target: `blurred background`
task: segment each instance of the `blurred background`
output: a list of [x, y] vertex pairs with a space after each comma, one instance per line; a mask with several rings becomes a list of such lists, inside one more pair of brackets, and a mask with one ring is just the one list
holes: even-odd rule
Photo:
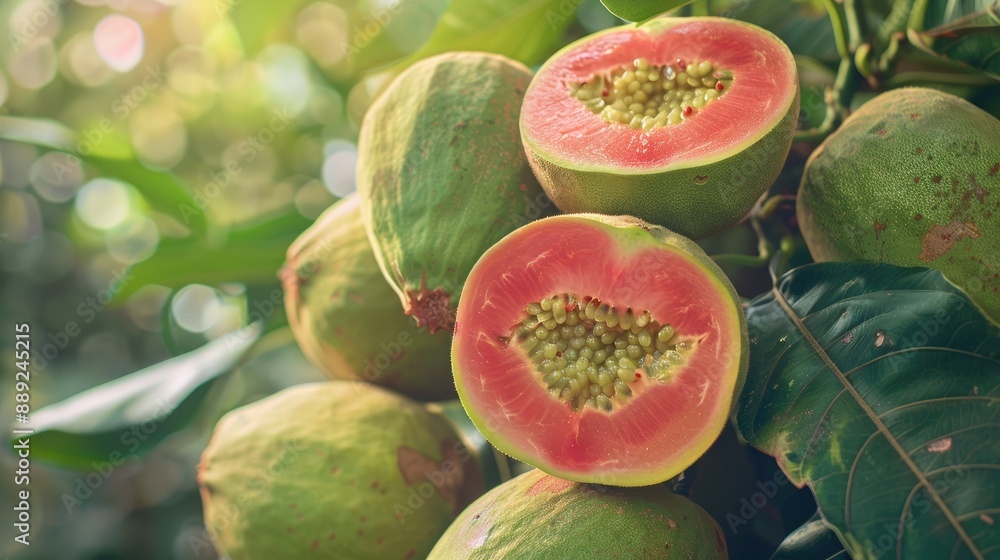
[[[621, 23], [596, 0], [6, 0], [0, 4], [0, 22], [8, 39], [0, 45], [0, 314], [3, 318], [0, 418], [13, 419], [13, 324], [31, 324], [33, 360], [30, 390], [32, 410], [76, 396], [86, 415], [58, 407], [33, 418], [48, 429], [33, 440], [31, 546], [16, 545], [7, 505], [0, 526], [0, 557], [110, 559], [216, 558], [202, 524], [194, 467], [216, 420], [226, 411], [292, 384], [322, 378], [297, 351], [285, 326], [278, 274], [288, 245], [332, 202], [354, 191], [357, 128], [365, 111], [386, 81], [415, 60], [451, 49], [496, 51], [535, 66], [572, 39]], [[753, 21], [779, 34], [800, 57], [803, 98], [801, 129], [820, 126], [827, 110], [823, 99], [839, 61], [831, 26], [821, 1], [718, 0], [684, 8], [684, 13], [710, 13]], [[771, 480], [774, 462], [744, 448], [728, 433], [723, 447], [699, 471], [722, 481], [715, 513], [735, 512], [757, 491], [753, 481]], [[767, 507], [752, 509], [741, 543], [761, 556], [813, 513], [812, 498], [785, 485]], [[710, 253], [756, 254], [757, 238], [746, 224], [702, 242]], [[228, 361], [204, 356], [179, 368], [176, 358], [214, 341], [238, 345], [259, 338], [264, 342]], [[743, 296], [751, 297], [771, 286], [766, 269], [742, 266], [737, 260], [726, 267]], [[995, 83], [950, 69], [959, 79], [942, 82], [985, 106], [997, 98]], [[13, 504], [15, 459], [6, 446], [0, 453], [0, 503]], [[795, 151], [773, 193], [793, 193], [809, 144]], [[148, 387], [162, 387], [163, 402], [155, 402], [114, 381], [141, 369]], [[262, 319], [263, 333], [247, 328], [227, 343], [223, 335]], [[110, 382], [104, 393], [82, 393]], [[734, 464], [747, 471], [738, 482]]]

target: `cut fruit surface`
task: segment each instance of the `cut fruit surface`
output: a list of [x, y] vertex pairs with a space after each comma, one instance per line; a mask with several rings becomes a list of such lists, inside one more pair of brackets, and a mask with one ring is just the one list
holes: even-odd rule
[[633, 215], [696, 238], [723, 229], [741, 219], [777, 176], [788, 153], [798, 113], [799, 97], [796, 63], [788, 47], [771, 33], [754, 25], [721, 18], [658, 18], [642, 24], [617, 27], [582, 39], [558, 52], [538, 71], [526, 93], [520, 121], [522, 139], [532, 167], [549, 196], [562, 211]]
[[741, 305], [732, 287], [719, 268], [690, 240], [627, 216], [570, 215], [544, 219], [518, 229], [490, 249], [474, 267], [460, 300], [452, 359], [456, 385], [463, 404], [477, 426], [499, 450], [552, 474], [575, 481], [630, 486], [653, 484], [671, 478], [690, 465], [709, 447], [723, 428], [746, 365], [746, 332]]

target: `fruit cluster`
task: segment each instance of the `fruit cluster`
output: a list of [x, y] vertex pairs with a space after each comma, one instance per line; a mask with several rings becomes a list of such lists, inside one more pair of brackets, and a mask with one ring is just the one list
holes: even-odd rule
[[[232, 412], [221, 421], [199, 467], [208, 529], [232, 560], [267, 558], [672, 558], [727, 559], [726, 541], [713, 517], [667, 485], [703, 455], [726, 426], [746, 376], [749, 343], [742, 303], [726, 275], [693, 240], [739, 222], [775, 179], [787, 157], [800, 101], [794, 61], [781, 40], [756, 27], [726, 20], [666, 18], [588, 36], [559, 52], [534, 75], [518, 62], [486, 53], [447, 53], [415, 63], [384, 91], [364, 118], [359, 140], [358, 193], [336, 203], [290, 248], [282, 275], [290, 324], [305, 355], [335, 381], [295, 388]], [[883, 259], [888, 248], [830, 233], [851, 216], [869, 220], [867, 193], [852, 186], [899, 150], [938, 155], [960, 136], [975, 144], [958, 164], [944, 156], [888, 170], [893, 181], [919, 168], [909, 183], [952, 188], [951, 179], [998, 159], [996, 120], [948, 94], [915, 89], [883, 94], [856, 113], [814, 153], [806, 170], [797, 212], [807, 241], [816, 259]], [[972, 190], [963, 206], [896, 217], [917, 233], [890, 243], [898, 264], [931, 264], [960, 281], [972, 272], [937, 258], [965, 237], [987, 236], [987, 226], [968, 217], [975, 199], [987, 196]], [[520, 461], [526, 473], [488, 490], [494, 448]], [[915, 122], [952, 118], [938, 142], [914, 132]], [[466, 416], [446, 416], [434, 401], [457, 397]], [[978, 303], [996, 313], [998, 300], [992, 290]], [[248, 490], [248, 473], [263, 472], [263, 485]], [[844, 160], [850, 150], [867, 150], [876, 157]], [[761, 59], [773, 65], [762, 79]], [[710, 63], [702, 53], [718, 48]]]

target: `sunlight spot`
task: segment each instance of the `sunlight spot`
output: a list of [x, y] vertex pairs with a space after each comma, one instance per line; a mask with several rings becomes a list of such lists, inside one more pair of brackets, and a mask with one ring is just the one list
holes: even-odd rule
[[122, 73], [127, 72], [134, 68], [142, 58], [144, 51], [144, 37], [143, 32], [139, 24], [130, 18], [119, 14], [111, 14], [100, 20], [94, 30], [94, 44], [98, 54], [105, 63], [115, 70]]
[[221, 303], [215, 290], [210, 287], [199, 284], [192, 284], [181, 289], [172, 301], [171, 310], [175, 320], [179, 326], [190, 332], [201, 333], [211, 328], [220, 319]]
[[102, 178], [98, 178], [88, 182], [80, 189], [75, 201], [75, 207], [78, 215], [83, 222], [94, 229], [103, 230], [109, 230], [123, 223], [127, 217], [130, 209], [129, 194], [126, 187], [118, 182]]

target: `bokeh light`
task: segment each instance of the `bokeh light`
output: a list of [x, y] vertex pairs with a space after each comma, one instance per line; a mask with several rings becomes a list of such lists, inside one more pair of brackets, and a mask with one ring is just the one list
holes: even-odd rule
[[177, 325], [186, 330], [193, 333], [202, 333], [210, 329], [220, 319], [221, 302], [218, 294], [214, 288], [200, 284], [192, 284], [180, 289], [172, 300], [171, 313]]
[[51, 202], [61, 203], [70, 200], [84, 182], [85, 178], [82, 166], [78, 160], [62, 152], [50, 152], [38, 158], [31, 166], [29, 174], [32, 185], [40, 197]]
[[81, 188], [75, 199], [75, 208], [78, 215], [85, 224], [97, 230], [109, 230], [123, 223], [128, 217], [130, 209], [129, 193], [126, 186], [116, 181], [102, 178], [98, 178], [90, 181]]
[[45, 86], [55, 77], [57, 69], [57, 56], [52, 40], [47, 37], [37, 37], [11, 55], [8, 64], [8, 71], [12, 80], [25, 89], [36, 90]]
[[327, 156], [322, 166], [322, 175], [324, 183], [329, 192], [338, 197], [344, 197], [356, 191], [356, 175], [357, 151], [354, 146], [334, 151]]
[[133, 69], [139, 63], [143, 56], [145, 48], [145, 39], [142, 29], [137, 22], [130, 18], [120, 14], [112, 14], [105, 17], [96, 25], [93, 35], [94, 44], [97, 52], [107, 65], [119, 72], [125, 73]]
[[345, 60], [349, 38], [349, 21], [347, 13], [340, 7], [329, 2], [320, 1], [309, 4], [300, 11], [295, 21], [295, 31], [297, 43], [322, 66], [334, 66]]
[[257, 59], [265, 71], [267, 88], [276, 107], [296, 114], [303, 110], [309, 98], [311, 91], [311, 85], [309, 75], [309, 64], [307, 59], [300, 50], [290, 46], [278, 44], [267, 47]]
[[148, 217], [132, 215], [124, 224], [111, 230], [106, 233], [106, 242], [108, 253], [117, 260], [126, 264], [136, 263], [146, 259], [154, 253], [160, 240], [160, 233], [154, 221]]

